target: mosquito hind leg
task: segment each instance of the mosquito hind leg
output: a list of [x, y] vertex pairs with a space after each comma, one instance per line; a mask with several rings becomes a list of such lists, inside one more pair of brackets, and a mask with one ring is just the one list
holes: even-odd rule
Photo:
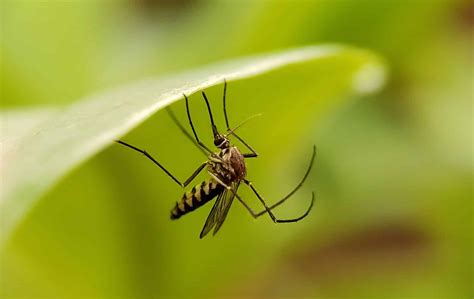
[[[265, 207], [263, 211], [255, 213], [245, 204], [244, 204], [251, 214], [256, 218], [266, 213], [268, 213], [274, 222], [295, 222], [293, 221], [277, 221], [271, 210], [285, 202], [289, 198], [296, 192], [299, 190], [308, 177], [315, 159], [316, 155], [316, 146], [313, 146], [313, 151], [311, 159], [307, 169], [303, 177], [296, 187], [284, 197], [269, 207], [268, 207], [263, 199], [259, 194], [250, 181], [244, 179], [244, 183], [246, 183], [252, 190]], [[311, 205], [307, 212], [303, 217], [304, 218], [312, 207], [314, 199], [314, 192]], [[296, 221], [301, 220], [297, 218]]]
[[207, 164], [207, 162], [202, 163], [187, 180], [183, 183], [179, 180], [164, 167], [147, 152], [134, 146], [120, 140], [116, 140], [116, 142], [142, 154], [150, 160], [161, 169], [174, 181], [179, 185], [182, 187], [186, 187], [204, 168]]
[[275, 205], [268, 207], [266, 203], [259, 193], [257, 191], [250, 181], [244, 180], [244, 184], [245, 183], [249, 186], [265, 208], [266, 209], [262, 212], [258, 213], [253, 212], [253, 210], [246, 204], [244, 204], [244, 201], [240, 199], [239, 200], [247, 209], [255, 219], [262, 215], [266, 213], [269, 215], [274, 223], [287, 223], [296, 222], [301, 220], [305, 218], [309, 213], [313, 207], [314, 203], [314, 192], [312, 192], [312, 197], [311, 202], [309, 207], [304, 214], [296, 218], [288, 219], [280, 219], [276, 218], [276, 217], [271, 210], [277, 206]]
[[[307, 178], [312, 168], [316, 155], [316, 146], [313, 146], [313, 151], [311, 159], [309, 165], [305, 174], [302, 179], [296, 187], [283, 198], [275, 203], [271, 206], [270, 205], [270, 210], [282, 204], [296, 192], [299, 190], [299, 189], [303, 184]], [[256, 215], [260, 216], [266, 213], [268, 211], [264, 210], [256, 214]]]
[[[261, 216], [266, 213], [272, 214], [271, 210], [272, 210], [276, 207], [275, 205], [268, 207], [268, 210], [263, 210], [262, 212], [256, 213], [253, 210], [238, 194], [235, 194], [238, 200], [247, 210], [252, 216], [255, 219]], [[315, 194], [312, 191], [312, 197], [310, 205], [306, 212], [301, 216], [293, 219], [277, 219], [275, 218], [274, 222], [279, 223], [297, 222], [297, 221], [301, 220], [307, 216], [312, 208], [314, 203]], [[273, 221], [274, 217], [272, 217]]]

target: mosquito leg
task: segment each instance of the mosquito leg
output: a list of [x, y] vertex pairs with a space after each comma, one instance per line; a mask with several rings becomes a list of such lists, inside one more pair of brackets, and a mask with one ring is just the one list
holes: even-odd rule
[[188, 99], [186, 95], [184, 93], [183, 95], [185, 99], [186, 107], [186, 108], [188, 119], [190, 125], [197, 143], [200, 146], [210, 154], [214, 154], [213, 153], [205, 144], [200, 141], [195, 130], [190, 113]]
[[176, 117], [172, 110], [168, 107], [166, 107], [166, 110], [170, 117], [173, 121], [178, 127], [183, 134], [196, 146], [201, 152], [207, 156], [207, 154], [205, 150], [196, 142], [184, 127], [179, 121]]
[[[249, 186], [260, 201], [264, 206], [265, 208], [265, 212], [268, 213], [272, 220], [276, 223], [288, 223], [300, 221], [308, 215], [312, 208], [314, 203], [314, 191], [312, 194], [312, 199], [309, 207], [304, 214], [296, 218], [288, 219], [277, 219], [271, 210], [273, 208], [268, 207], [264, 200], [253, 186], [251, 182], [246, 180], [244, 180], [244, 184], [245, 183]], [[252, 210], [251, 214], [256, 218], [260, 216], [259, 214], [255, 214]], [[250, 211], [250, 207], [249, 206], [245, 204], [244, 206], [248, 207], [247, 209]]]
[[224, 79], [224, 83], [223, 98], [223, 107], [225, 119], [227, 129], [230, 130], [229, 125], [229, 123], [226, 108], [226, 98], [227, 84], [226, 79]]
[[[312, 166], [316, 156], [316, 146], [313, 146], [313, 151], [311, 159], [309, 165], [305, 174], [302, 179], [296, 187], [289, 193], [286, 196], [269, 207], [271, 209], [270, 210], [280, 205], [293, 195], [303, 184], [307, 178], [312, 168]], [[267, 212], [268, 211], [264, 210], [258, 213], [257, 212], [257, 216], [261, 216]]]
[[[255, 213], [251, 207], [237, 194], [235, 194], [235, 195], [238, 200], [247, 210], [255, 219], [268, 212], [265, 209], [264, 211], [259, 213]], [[314, 198], [315, 196], [313, 191], [312, 194], [312, 198], [310, 206], [308, 210], [301, 216], [295, 219], [285, 220], [278, 220], [277, 218], [277, 223], [294, 222], [298, 221], [306, 217], [309, 213], [313, 206], [314, 202]], [[267, 209], [271, 210], [276, 206], [271, 206]]]
[[[229, 125], [229, 122], [226, 107], [226, 99], [227, 83], [225, 79], [224, 78], [224, 83], [223, 102], [223, 107], [226, 125], [228, 131], [232, 131]], [[250, 158], [257, 157], [258, 153], [250, 146], [240, 137], [236, 134], [234, 133], [230, 133], [234, 136], [245, 146], [252, 152], [247, 154], [242, 155], [246, 158]]]
[[[289, 193], [286, 196], [269, 207], [266, 204], [263, 199], [258, 193], [256, 189], [255, 189], [250, 181], [244, 179], [244, 183], [245, 183], [249, 186], [265, 207], [265, 210], [255, 214], [251, 213], [257, 217], [258, 217], [266, 213], [268, 213], [274, 222], [283, 222], [281, 221], [275, 221], [277, 220], [271, 211], [271, 210], [280, 205], [293, 195], [293, 194], [299, 190], [309, 175], [316, 156], [316, 146], [313, 146], [313, 151], [311, 159], [305, 174], [302, 179], [296, 187]], [[282, 221], [285, 222], [292, 222], [290, 221]], [[312, 203], [310, 208], [311, 210]], [[313, 199], [314, 201], [314, 194]]]
[[207, 164], [207, 162], [203, 162], [195, 171], [182, 185], [184, 187], [185, 187], [191, 183], [194, 179], [204, 168]]
[[[256, 218], [259, 217], [247, 203], [236, 193], [235, 195], [238, 200], [247, 210], [252, 216], [252, 217]], [[270, 209], [271, 211], [271, 208]]]
[[210, 118], [213, 134], [213, 135], [215, 139], [218, 135], [219, 137], [219, 133], [215, 124], [214, 121], [210, 105], [206, 95], [204, 91], [202, 91], [202, 95], [205, 101], [208, 111]]
[[246, 158], [251, 158], [258, 157], [258, 153], [249, 145], [240, 137], [237, 134], [233, 133], [231, 134], [238, 139], [246, 148], [252, 152], [250, 153], [246, 153], [242, 155]]
[[116, 142], [134, 150], [141, 153], [149, 159], [160, 168], [173, 180], [179, 185], [182, 187], [186, 187], [204, 168], [207, 164], [207, 162], [205, 162], [199, 166], [193, 174], [183, 183], [182, 183], [173, 175], [149, 154], [144, 150], [138, 148], [120, 140], [117, 140]]
[[226, 188], [226, 189], [231, 190], [231, 187], [221, 181], [217, 176], [210, 172], [208, 172], [211, 177], [218, 183]]
[[[257, 218], [267, 212], [266, 210], [260, 213], [255, 213], [251, 207], [236, 193], [234, 192], [236, 197], [238, 200], [247, 210], [252, 216], [252, 217]], [[312, 192], [312, 201], [311, 206], [313, 205], [314, 197], [314, 192]], [[270, 207], [267, 209], [271, 210], [276, 207], [275, 206], [275, 205]], [[306, 213], [307, 214], [303, 216], [303, 218], [308, 214]], [[309, 213], [309, 210], [308, 211]]]
[[208, 157], [209, 161], [221, 164], [225, 163], [224, 162], [218, 155], [211, 155]]

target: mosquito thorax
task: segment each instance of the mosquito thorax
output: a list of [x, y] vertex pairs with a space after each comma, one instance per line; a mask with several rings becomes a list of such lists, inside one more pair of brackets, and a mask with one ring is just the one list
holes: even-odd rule
[[233, 178], [236, 180], [241, 180], [245, 178], [246, 174], [246, 166], [243, 155], [240, 151], [236, 146], [232, 146], [227, 149], [231, 152], [230, 162], [234, 176]]

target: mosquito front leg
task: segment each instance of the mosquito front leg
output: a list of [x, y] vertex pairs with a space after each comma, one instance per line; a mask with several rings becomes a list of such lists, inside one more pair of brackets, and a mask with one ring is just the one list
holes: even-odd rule
[[183, 134], [205, 155], [207, 155], [207, 153], [203, 148], [203, 147], [198, 144], [188, 132], [180, 122], [175, 115], [169, 106], [165, 108], [168, 114], [172, 120], [178, 127]]
[[116, 142], [134, 150], [141, 153], [149, 159], [156, 165], [160, 168], [174, 181], [179, 185], [182, 187], [186, 187], [204, 168], [207, 164], [207, 162], [202, 163], [187, 180], [183, 183], [180, 181], [163, 166], [157, 161], [148, 153], [144, 150], [138, 148], [120, 140], [117, 140]]
[[250, 153], [246, 153], [242, 155], [246, 158], [251, 158], [258, 157], [258, 153], [249, 145], [240, 137], [237, 134], [233, 133], [231, 134], [238, 139], [246, 148], [252, 152]]
[[[252, 152], [244, 154], [242, 155], [246, 158], [250, 158], [257, 157], [258, 153], [240, 137], [236, 134], [233, 131], [231, 134], [237, 138], [246, 148]], [[225, 121], [228, 133], [232, 131], [229, 125], [229, 122], [226, 107], [226, 97], [227, 83], [225, 79], [224, 78], [224, 83], [223, 102], [223, 106]]]
[[186, 109], [189, 123], [193, 132], [195, 139], [198, 145], [200, 146], [210, 154], [214, 154], [213, 153], [205, 144], [200, 141], [194, 127], [191, 116], [189, 108], [188, 98], [187, 97], [184, 93], [183, 95], [185, 99]]

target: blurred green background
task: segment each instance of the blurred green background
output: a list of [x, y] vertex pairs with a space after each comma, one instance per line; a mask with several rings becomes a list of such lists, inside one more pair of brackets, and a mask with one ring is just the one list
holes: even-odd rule
[[[139, 1], [2, 1], [1, 6], [1, 109], [64, 105], [103, 88], [117, 86], [148, 76], [166, 75], [234, 57], [304, 45], [333, 42], [368, 48], [383, 56], [391, 72], [385, 88], [377, 94], [361, 97], [328, 93], [323, 76], [314, 81], [303, 72], [293, 75], [290, 70], [229, 84], [229, 114], [234, 124], [259, 111], [264, 115], [242, 128], [242, 136], [260, 152], [261, 158], [249, 162], [249, 176], [269, 201], [274, 201], [294, 186], [305, 168], [314, 142], [319, 148], [316, 166], [305, 187], [289, 202], [275, 212], [282, 218], [297, 215], [306, 208], [313, 188], [317, 191], [317, 205], [306, 221], [291, 225], [273, 225], [269, 219], [254, 220], [236, 204], [216, 238], [197, 239], [209, 209], [209, 205], [173, 223], [169, 219], [169, 210], [183, 191], [142, 157], [114, 145], [84, 164], [41, 200], [16, 231], [2, 254], [0, 294], [5, 298], [467, 298], [473, 297], [472, 210], [472, 103], [474, 6], [468, 1], [415, 0], [411, 1]], [[124, 138], [151, 151], [180, 177], [185, 177], [203, 159], [161, 111]], [[318, 96], [343, 102], [330, 116], [305, 109], [305, 103]], [[207, 115], [198, 96], [191, 98], [201, 136], [205, 135]], [[209, 89], [210, 99], [218, 112], [222, 85]], [[180, 101], [171, 107], [184, 120], [184, 104]], [[241, 192], [257, 208], [248, 191]]]

